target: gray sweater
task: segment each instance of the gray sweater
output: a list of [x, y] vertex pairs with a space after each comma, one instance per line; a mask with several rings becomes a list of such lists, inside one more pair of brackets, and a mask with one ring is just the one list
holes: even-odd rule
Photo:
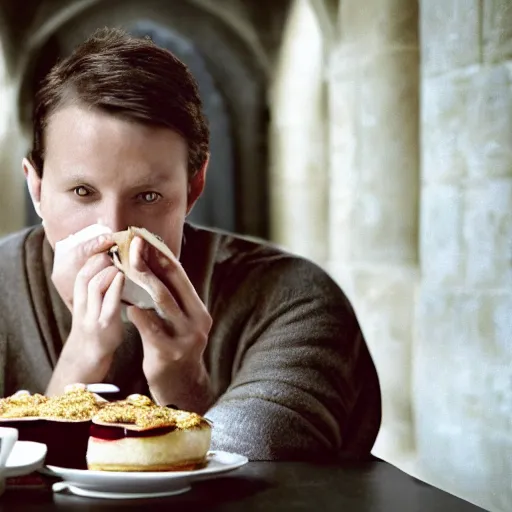
[[[309, 261], [289, 254], [267, 244], [191, 226], [186, 224], [181, 262], [198, 293], [212, 315], [213, 324], [204, 358], [217, 400], [205, 416], [214, 422], [212, 447], [244, 454], [253, 460], [357, 458], [368, 456], [380, 427], [381, 403], [377, 374], [353, 310], [341, 290], [325, 272]], [[71, 316], [51, 282], [53, 252], [41, 227], [27, 229], [0, 240], [0, 390], [4, 397], [20, 389], [44, 393], [71, 326]], [[134, 325], [126, 324], [124, 339], [105, 381], [117, 384], [124, 394], [149, 392], [142, 370], [142, 345]]]

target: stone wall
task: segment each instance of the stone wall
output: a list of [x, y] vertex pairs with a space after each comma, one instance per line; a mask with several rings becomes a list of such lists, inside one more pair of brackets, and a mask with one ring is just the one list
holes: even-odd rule
[[327, 195], [328, 176], [325, 113], [326, 91], [324, 69], [324, 48], [321, 28], [308, 0], [298, 0], [294, 4], [286, 27], [270, 94], [271, 114], [271, 127], [269, 140], [271, 149], [270, 191], [271, 205], [271, 238], [278, 243], [321, 264], [325, 264], [327, 257], [328, 203], [325, 199]]
[[383, 398], [383, 423], [374, 451], [376, 455], [396, 463], [414, 451], [411, 400], [411, 353], [414, 325], [414, 299], [418, 275], [417, 245], [419, 164], [418, 129], [419, 60], [417, 22], [417, 3], [406, 0], [374, 0], [363, 3], [356, 0], [342, 0], [340, 4], [340, 35], [329, 62], [330, 191], [329, 269], [353, 302], [379, 373]]
[[23, 227], [24, 223], [25, 203], [25, 186], [21, 163], [26, 147], [25, 139], [20, 134], [17, 112], [16, 81], [12, 73], [7, 72], [6, 62], [9, 57], [6, 53], [6, 49], [0, 38], [0, 186], [0, 237]]
[[446, 0], [424, 0], [421, 4], [422, 96], [421, 114], [422, 149], [421, 246], [422, 278], [418, 301], [414, 393], [419, 463], [426, 477], [435, 483], [495, 510], [512, 510], [512, 185], [512, 3], [508, 1]]

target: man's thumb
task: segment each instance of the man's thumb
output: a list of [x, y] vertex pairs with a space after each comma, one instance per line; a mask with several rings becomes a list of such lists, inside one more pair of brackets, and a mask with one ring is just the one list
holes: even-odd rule
[[154, 310], [148, 309], [142, 309], [135, 306], [129, 306], [127, 309], [127, 314], [128, 318], [135, 326], [141, 335], [141, 336], [159, 333], [163, 330], [163, 321]]

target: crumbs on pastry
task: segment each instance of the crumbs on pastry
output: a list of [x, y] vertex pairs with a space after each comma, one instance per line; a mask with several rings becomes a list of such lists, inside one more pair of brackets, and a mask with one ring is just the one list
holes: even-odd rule
[[57, 396], [51, 397], [44, 403], [39, 406], [39, 416], [46, 419], [56, 419], [82, 421], [91, 419], [102, 406], [97, 397], [94, 393], [87, 391], [85, 387], [77, 385], [76, 386], [67, 388], [64, 394]]
[[18, 391], [18, 392], [11, 396], [0, 399], [0, 417], [7, 418], [18, 418], [37, 417], [39, 414], [39, 409], [41, 405], [47, 402], [49, 398], [40, 394], [31, 394], [27, 391]]
[[135, 427], [146, 429], [168, 426], [172, 426], [178, 429], [188, 429], [201, 426], [205, 421], [199, 414], [172, 409], [165, 407], [156, 405], [151, 399], [143, 395], [130, 395], [127, 399], [106, 404], [93, 418], [95, 422], [103, 423], [133, 425]]

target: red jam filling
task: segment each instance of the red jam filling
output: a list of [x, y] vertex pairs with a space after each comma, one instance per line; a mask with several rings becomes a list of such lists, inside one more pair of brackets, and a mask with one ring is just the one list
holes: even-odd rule
[[140, 431], [118, 426], [108, 426], [92, 424], [90, 428], [90, 436], [99, 439], [108, 441], [119, 440], [125, 438], [155, 437], [167, 434], [175, 430], [174, 426], [159, 427]]

